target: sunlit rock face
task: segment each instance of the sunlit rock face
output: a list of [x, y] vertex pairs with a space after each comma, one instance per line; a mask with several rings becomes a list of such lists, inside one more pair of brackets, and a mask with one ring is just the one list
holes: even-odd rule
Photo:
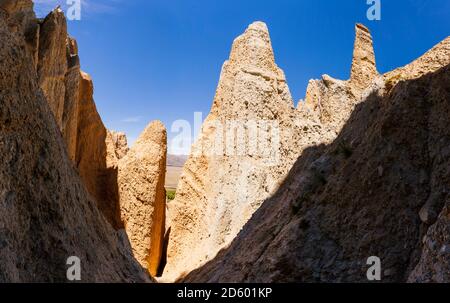
[[362, 101], [363, 97], [379, 86], [379, 76], [377, 71], [372, 39], [370, 32], [365, 26], [358, 24], [355, 27], [355, 39], [350, 79], [345, 81], [332, 78], [328, 75], [323, 75], [321, 80], [310, 80], [306, 93], [305, 102], [300, 102], [298, 107], [300, 111], [309, 114], [310, 118], [328, 128], [328, 131], [334, 133], [335, 136], [339, 133], [357, 104]]
[[[446, 39], [422, 56], [406, 66], [380, 76], [376, 75], [372, 60], [362, 60], [364, 69], [355, 67], [361, 60], [355, 59], [353, 71], [370, 71], [365, 77], [365, 72], [354, 72], [350, 81], [332, 80], [326, 76], [319, 82], [311, 82], [307, 100], [315, 106], [298, 108], [321, 123], [324, 131], [329, 126], [337, 127], [337, 136], [327, 144], [312, 146], [304, 151], [275, 195], [265, 201], [232, 242], [213, 259], [184, 278], [183, 282], [367, 282], [368, 258], [375, 255], [382, 260], [381, 278], [383, 282], [449, 282], [450, 174], [450, 129], [448, 125], [450, 117], [450, 37]], [[341, 100], [350, 100], [354, 109], [347, 111], [351, 107], [340, 109], [336, 104], [328, 105], [338, 96], [346, 96]], [[372, 51], [354, 51], [364, 58], [373, 58]], [[369, 48], [368, 34], [364, 31], [364, 41], [355, 43]], [[333, 120], [323, 113], [336, 114], [342, 118]], [[362, 92], [359, 100], [354, 91]], [[370, 84], [369, 77], [374, 77]]]
[[166, 171], [167, 139], [166, 129], [161, 122], [155, 121], [147, 127], [124, 157], [118, 163], [118, 183], [121, 217], [135, 256], [142, 266], [148, 269], [152, 276], [156, 276], [161, 261], [165, 231], [166, 209], [165, 177]]
[[167, 264], [162, 280], [171, 281], [212, 259], [223, 248], [227, 247], [265, 199], [271, 196], [277, 189], [303, 148], [321, 140], [318, 130], [321, 126], [306, 119], [294, 106], [284, 73], [276, 64], [267, 26], [261, 22], [255, 22], [249, 26], [245, 32], [234, 40], [229, 60], [224, 63], [211, 111], [204, 124], [198, 140], [193, 146], [191, 155], [184, 167], [175, 200], [168, 205], [171, 231], [169, 239]]
[[133, 257], [126, 240], [115, 231], [99, 211], [94, 200], [87, 192], [69, 157], [61, 132], [49, 103], [41, 89], [33, 58], [22, 33], [8, 27], [11, 21], [5, 11], [0, 11], [0, 154], [2, 159], [0, 165], [0, 282], [67, 282], [67, 259], [72, 256], [77, 256], [81, 262], [81, 279], [85, 282], [145, 282], [151, 280], [146, 272]]

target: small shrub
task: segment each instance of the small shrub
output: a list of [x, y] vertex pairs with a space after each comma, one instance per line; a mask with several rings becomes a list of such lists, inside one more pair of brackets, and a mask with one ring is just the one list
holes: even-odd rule
[[171, 201], [175, 199], [176, 195], [176, 191], [172, 190], [167, 190], [166, 193], [167, 199]]

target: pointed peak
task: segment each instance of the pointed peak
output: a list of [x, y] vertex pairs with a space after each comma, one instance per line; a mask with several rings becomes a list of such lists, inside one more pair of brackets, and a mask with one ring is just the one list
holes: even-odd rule
[[355, 84], [358, 89], [363, 89], [367, 87], [373, 80], [378, 74], [376, 66], [375, 55], [373, 45], [372, 37], [368, 28], [361, 24], [356, 24], [355, 29], [355, 39], [353, 55], [353, 59], [351, 71], [351, 76], [350, 81]]
[[391, 84], [402, 80], [415, 79], [429, 73], [433, 73], [442, 68], [450, 64], [450, 36], [449, 36], [443, 40], [439, 43], [433, 47], [424, 54], [415, 60], [404, 66], [395, 69], [383, 75], [384, 78], [388, 80]]
[[167, 133], [166, 129], [164, 125], [161, 121], [158, 120], [150, 122], [145, 129], [140, 135], [137, 141], [136, 140], [136, 145], [138, 145], [143, 142], [149, 142], [149, 140], [155, 142], [159, 144], [162, 143], [166, 144], [165, 143], [167, 140]]
[[50, 14], [60, 14], [64, 15], [64, 13], [61, 7], [61, 5], [58, 5], [55, 9], [54, 8]]
[[268, 33], [269, 31], [267, 26], [266, 23], [265, 23], [261, 21], [256, 21], [254, 22], [248, 26], [247, 30], [261, 31], [264, 32]]
[[66, 19], [65, 15], [59, 4], [58, 6], [47, 14], [43, 21], [43, 23], [49, 22], [55, 22], [59, 24], [68, 22], [66, 20]]
[[80, 99], [85, 100], [91, 100], [93, 96], [94, 86], [93, 88], [93, 83], [92, 79], [90, 75], [82, 71], [80, 71], [81, 85], [82, 92], [81, 94], [82, 98]]
[[88, 81], [92, 81], [92, 80], [91, 76], [87, 73], [83, 71], [80, 71], [81, 77], [83, 80]]
[[370, 30], [364, 25], [360, 23], [357, 23], [355, 26], [355, 30], [356, 32], [361, 31], [368, 33], [370, 36]]
[[242, 34], [234, 40], [230, 56], [229, 63], [230, 65], [242, 68], [245, 67], [254, 70], [254, 69], [263, 70], [278, 74], [278, 67], [276, 66], [270, 37], [267, 25], [263, 22], [257, 21], [250, 24], [243, 34]]
[[78, 55], [78, 45], [77, 40], [69, 36], [66, 40], [67, 47], [70, 55]]
[[146, 127], [150, 130], [160, 132], [166, 132], [166, 129], [163, 123], [159, 120], [154, 120], [156, 121], [153, 121]]

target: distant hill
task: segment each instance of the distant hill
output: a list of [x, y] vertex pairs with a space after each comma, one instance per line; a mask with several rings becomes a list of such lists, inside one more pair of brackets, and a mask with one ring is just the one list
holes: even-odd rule
[[167, 157], [167, 166], [178, 167], [183, 167], [188, 158], [188, 156], [186, 155], [172, 155], [168, 154]]

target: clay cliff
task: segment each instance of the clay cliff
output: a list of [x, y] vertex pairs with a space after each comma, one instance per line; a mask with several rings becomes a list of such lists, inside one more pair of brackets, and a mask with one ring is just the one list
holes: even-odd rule
[[[107, 231], [104, 226], [87, 236], [81, 233], [81, 250], [93, 247], [84, 245], [83, 241], [96, 242], [90, 238], [103, 234], [100, 238], [108, 239], [110, 247], [128, 254], [124, 258], [130, 269], [119, 271], [122, 264], [112, 268], [120, 272], [117, 276], [107, 273], [103, 277], [91, 275], [90, 280], [109, 281], [143, 281], [148, 278], [145, 273], [147, 269], [155, 276], [161, 256], [161, 249], [165, 226], [164, 214], [165, 208], [164, 176], [165, 170], [166, 141], [159, 128], [149, 128], [144, 139], [151, 140], [129, 151], [124, 133], [111, 132], [106, 129], [96, 108], [93, 96], [94, 86], [91, 77], [80, 69], [77, 41], [68, 36], [66, 19], [61, 9], [57, 8], [41, 21], [34, 16], [32, 1], [1, 1], [0, 5], [5, 31], [10, 33], [23, 47], [23, 61], [30, 64], [33, 69], [26, 81], [38, 83], [39, 87], [31, 89], [29, 93], [40, 96], [40, 100], [44, 100], [52, 114], [50, 118], [59, 130], [55, 135], [63, 137], [65, 152], [71, 161], [69, 165], [81, 181], [72, 180], [74, 174], [61, 181], [65, 187], [72, 182], [81, 186], [75, 186], [70, 192], [81, 203], [80, 207], [91, 207], [94, 201], [102, 214], [100, 216], [91, 209], [86, 220], [78, 218], [83, 213], [77, 209], [69, 213], [82, 222], [89, 220], [107, 220], [110, 226]], [[141, 234], [130, 228], [130, 221], [152, 234], [152, 241], [147, 239], [147, 234]], [[143, 191], [143, 195], [152, 199], [146, 200], [142, 208], [137, 209], [133, 199], [140, 199]], [[54, 190], [52, 203], [57, 203], [61, 193], [50, 187], [42, 187], [43, 191]], [[132, 174], [135, 168], [139, 168], [141, 178], [137, 184], [130, 181], [140, 179]], [[56, 162], [65, 155], [59, 150], [55, 156]], [[156, 148], [148, 149], [149, 144], [156, 144], [156, 139], [161, 140]], [[135, 257], [141, 262], [145, 270], [135, 263]], [[119, 235], [122, 242], [116, 243], [112, 240]], [[96, 228], [96, 225], [86, 225], [86, 233], [91, 228]], [[119, 176], [119, 160], [126, 158], [122, 163]], [[106, 245], [99, 244], [99, 250], [107, 249]], [[145, 263], [141, 255], [152, 251], [151, 255], [145, 255]], [[137, 233], [143, 242], [135, 241]], [[136, 270], [127, 276], [125, 270]], [[17, 93], [23, 83], [16, 84]], [[140, 216], [144, 209], [149, 216]], [[165, 164], [153, 166], [154, 161]], [[2, 65], [2, 71], [6, 71], [8, 67]], [[68, 223], [67, 227], [69, 231], [73, 226]], [[11, 46], [4, 44], [5, 51]], [[43, 126], [49, 121], [40, 121]], [[47, 156], [52, 158], [54, 150]], [[69, 192], [63, 196], [69, 199]], [[112, 251], [111, 258], [117, 258]], [[146, 264], [147, 258], [152, 265]], [[47, 249], [53, 246], [49, 242]], [[128, 207], [134, 206], [131, 212]], [[60, 174], [55, 172], [60, 180]], [[124, 180], [131, 183], [124, 184]]]
[[276, 64], [267, 26], [261, 22], [255, 22], [249, 26], [245, 32], [234, 41], [229, 60], [224, 63], [211, 112], [204, 123], [199, 138], [192, 148], [192, 153], [184, 167], [175, 200], [168, 205], [171, 231], [168, 247], [167, 265], [162, 279], [170, 281], [212, 259], [220, 249], [228, 245], [264, 200], [272, 195], [277, 189], [303, 148], [316, 144], [328, 137], [319, 137], [320, 124], [300, 118], [301, 114], [296, 110], [283, 72]]
[[65, 140], [69, 155], [80, 174], [88, 191], [97, 202], [99, 208], [111, 224], [116, 228], [121, 227], [118, 202], [114, 192], [117, 186], [114, 182], [114, 171], [107, 166], [107, 150], [106, 141], [107, 131], [97, 111], [93, 97], [94, 87], [91, 77], [80, 69], [80, 62], [77, 43], [74, 39], [69, 37], [67, 31], [67, 21], [61, 9], [57, 8], [50, 13], [40, 24], [40, 30], [38, 42], [39, 46], [37, 69], [40, 86], [48, 102]]
[[355, 39], [350, 79], [346, 81], [335, 79], [326, 74], [319, 80], [310, 80], [307, 89], [305, 100], [298, 105], [298, 110], [306, 115], [310, 119], [318, 123], [327, 128], [327, 132], [333, 133], [333, 138], [339, 133], [357, 104], [362, 100], [364, 93], [368, 93], [367, 89], [374, 84], [378, 76], [372, 38], [368, 28], [358, 23], [355, 27]]
[[[82, 282], [142, 282], [150, 280], [146, 272], [133, 257], [126, 238], [116, 232], [97, 209], [95, 200], [88, 194], [68, 155], [66, 146], [51, 107], [40, 87], [40, 82], [33, 56], [23, 35], [21, 30], [15, 30], [14, 26], [21, 25], [10, 19], [16, 17], [15, 11], [8, 11], [12, 6], [3, 6], [11, 2], [3, 1], [0, 15], [0, 150], [1, 157], [0, 168], [0, 282], [66, 282], [67, 260], [70, 256], [78, 256], [81, 261]], [[27, 1], [13, 2], [18, 5]], [[30, 6], [19, 6], [20, 10]]]
[[129, 149], [126, 135], [122, 132], [117, 132], [108, 130], [106, 139], [107, 153], [107, 167], [113, 167], [118, 165], [118, 161], [124, 157], [128, 153]]
[[136, 258], [143, 267], [147, 268], [152, 276], [156, 276], [161, 260], [165, 230], [166, 194], [164, 187], [165, 181], [165, 171], [167, 148], [167, 134], [164, 126], [161, 122], [157, 121], [150, 124], [143, 132], [129, 151], [118, 163], [118, 181], [121, 218], [130, 241]]
[[130, 149], [124, 134], [107, 130], [95, 106], [93, 80], [80, 67], [77, 41], [68, 35], [66, 18], [58, 7], [42, 20], [35, 18], [31, 0], [0, 0], [0, 240], [0, 282], [66, 282], [67, 258], [74, 256], [81, 258], [83, 282], [151, 282], [150, 276], [162, 274], [161, 281], [204, 282], [366, 282], [367, 259], [374, 255], [381, 259], [383, 282], [450, 282], [450, 128], [450, 36], [415, 61], [385, 74], [378, 74], [371, 33], [364, 25], [356, 24], [350, 80], [339, 80], [326, 75], [309, 83], [304, 101], [295, 108], [284, 73], [277, 65], [267, 26], [261, 22], [252, 23], [233, 43], [229, 58], [223, 65], [212, 107], [183, 170], [175, 200], [167, 203], [164, 186], [167, 160], [167, 132], [160, 121], [150, 123]]
[[68, 154], [79, 172], [88, 191], [97, 202], [99, 207], [112, 225], [119, 227], [118, 203], [109, 199], [112, 195], [108, 193], [108, 187], [115, 187], [105, 183], [110, 179], [108, 175], [110, 171], [107, 166], [106, 129], [97, 111], [93, 98], [93, 84], [89, 75], [81, 71], [77, 42], [67, 34], [67, 21], [61, 9], [57, 8], [41, 21], [34, 16], [32, 0], [22, 0], [18, 1], [1, 1], [0, 6], [4, 14], [10, 30], [18, 34], [25, 42], [26, 48], [33, 62], [38, 78], [39, 85], [48, 103], [65, 141]]
[[[350, 81], [345, 84], [357, 91], [366, 86], [349, 117], [342, 126], [336, 139], [330, 142], [305, 149], [294, 165], [279, 190], [262, 204], [229, 247], [224, 248], [214, 259], [188, 275], [183, 281], [188, 282], [366, 282], [367, 260], [370, 256], [377, 256], [382, 260], [382, 282], [450, 282], [450, 259], [448, 243], [450, 194], [449, 146], [450, 90], [450, 38], [447, 38], [419, 59], [404, 67], [378, 77], [371, 60], [362, 60], [364, 67], [355, 66], [359, 60], [353, 60], [352, 75], [362, 75], [356, 71], [367, 70], [375, 78], [370, 84], [366, 77], [361, 77], [362, 81]], [[369, 58], [373, 57], [371, 51], [356, 52]], [[320, 100], [323, 105], [330, 101], [325, 93]], [[369, 46], [367, 31], [364, 31], [364, 45]], [[355, 43], [356, 48], [362, 43]]]

